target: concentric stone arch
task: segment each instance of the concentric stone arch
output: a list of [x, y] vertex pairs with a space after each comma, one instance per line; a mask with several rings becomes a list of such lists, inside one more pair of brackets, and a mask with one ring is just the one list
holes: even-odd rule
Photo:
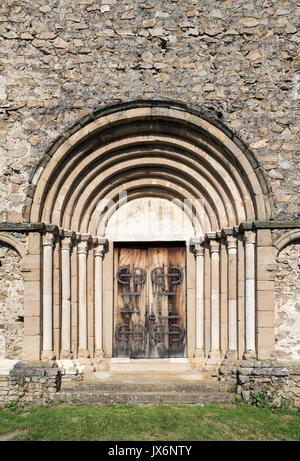
[[[209, 358], [215, 365], [221, 357], [254, 357], [256, 348], [255, 323], [255, 257], [256, 233], [251, 230], [243, 232], [241, 224], [272, 219], [273, 210], [270, 192], [263, 173], [251, 151], [232, 132], [215, 120], [182, 104], [168, 101], [136, 101], [99, 109], [80, 121], [61, 136], [40, 161], [31, 177], [24, 216], [33, 228], [41, 226], [41, 232], [33, 233], [30, 238], [28, 264], [35, 280], [28, 279], [28, 319], [31, 311], [35, 330], [26, 340], [29, 345], [38, 343], [42, 359], [76, 357], [88, 365], [90, 357], [94, 365], [112, 357], [114, 297], [114, 251], [116, 242], [139, 242], [150, 241], [154, 234], [154, 240], [180, 242], [185, 245], [186, 272], [187, 357], [191, 360], [195, 357]], [[116, 219], [124, 204], [124, 193], [128, 203], [138, 200], [168, 202], [170, 207], [176, 204], [190, 221], [182, 233], [176, 229], [172, 235], [166, 234], [161, 240], [159, 233], [133, 233], [128, 239], [120, 240], [117, 233], [107, 234], [108, 225]], [[33, 312], [32, 297], [35, 301]]]
[[241, 221], [262, 220], [272, 217], [272, 207], [268, 187], [261, 170], [253, 155], [230, 131], [204, 116], [179, 103], [138, 101], [96, 111], [87, 119], [83, 120], [57, 141], [40, 162], [31, 178], [31, 187], [28, 195], [25, 215], [31, 223], [42, 222], [55, 225], [77, 232], [96, 233], [97, 209], [95, 203], [107, 196], [116, 198], [116, 191], [126, 190], [127, 186], [137, 181], [140, 188], [152, 181], [154, 185], [159, 175], [161, 189], [178, 191], [183, 198], [203, 199], [210, 211], [209, 226], [205, 231], [216, 231], [221, 228], [239, 225]]

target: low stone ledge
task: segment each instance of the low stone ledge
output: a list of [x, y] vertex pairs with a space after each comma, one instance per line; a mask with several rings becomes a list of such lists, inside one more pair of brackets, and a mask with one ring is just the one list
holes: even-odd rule
[[227, 362], [225, 367], [224, 361], [219, 370], [219, 381], [224, 382], [233, 383], [234, 377], [236, 382], [234, 382], [237, 392], [246, 403], [251, 403], [251, 395], [255, 393], [260, 392], [267, 388], [270, 392], [275, 391], [282, 397], [285, 397], [291, 400], [293, 406], [298, 407], [300, 404], [300, 367], [299, 362], [282, 362], [275, 360], [240, 360], [230, 366]]
[[18, 402], [20, 404], [27, 402], [49, 404], [52, 400], [51, 395], [59, 391], [61, 384], [61, 373], [56, 364], [51, 362], [50, 363], [36, 362], [18, 361], [5, 377], [2, 377], [0, 390], [1, 394], [1, 404], [5, 404], [14, 401]]

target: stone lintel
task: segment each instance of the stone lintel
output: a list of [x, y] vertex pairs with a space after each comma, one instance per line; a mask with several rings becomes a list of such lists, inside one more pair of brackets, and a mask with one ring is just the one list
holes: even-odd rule
[[60, 236], [64, 238], [66, 237], [70, 237], [73, 241], [76, 237], [76, 233], [74, 231], [68, 230], [66, 230], [61, 228], [59, 229], [60, 231]]
[[292, 229], [299, 228], [300, 230], [300, 220], [296, 219], [298, 220], [288, 221], [278, 221], [272, 220], [258, 221], [244, 222], [239, 225], [239, 232], [242, 233], [247, 230], [268, 229]]
[[45, 233], [43, 232], [48, 232], [52, 233], [56, 235], [60, 232], [58, 226], [54, 225], [47, 225], [43, 223], [15, 223], [3, 222], [1, 223], [0, 224], [0, 231], [11, 232], [20, 232], [25, 233], [36, 232]]
[[204, 242], [205, 238], [206, 237], [202, 236], [198, 238], [191, 238], [189, 242], [190, 246], [193, 246], [200, 245]]
[[235, 231], [233, 227], [225, 227], [227, 228], [222, 228], [221, 233], [222, 237], [225, 238], [228, 236], [232, 236], [235, 235]]
[[205, 235], [205, 239], [206, 241], [211, 240], [216, 240], [217, 238], [217, 232], [207, 232]]
[[92, 238], [91, 234], [87, 233], [82, 233], [84, 234], [80, 234], [80, 239], [79, 237], [80, 242], [85, 242], [90, 243], [92, 242]]
[[94, 245], [102, 245], [104, 247], [108, 245], [108, 239], [105, 238], [93, 237], [93, 241]]

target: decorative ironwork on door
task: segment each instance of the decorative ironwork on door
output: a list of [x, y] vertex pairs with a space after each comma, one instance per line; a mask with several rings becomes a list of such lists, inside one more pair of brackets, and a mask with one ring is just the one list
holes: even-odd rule
[[[117, 312], [115, 317], [114, 346], [114, 356], [144, 357], [181, 357], [185, 355], [186, 332], [185, 321], [184, 266], [185, 260], [182, 256], [183, 251], [180, 247], [179, 257], [175, 250], [162, 253], [157, 248], [155, 254], [148, 249], [140, 250], [140, 254], [135, 252], [139, 258], [144, 261], [145, 267], [138, 267], [133, 264], [128, 264], [118, 268], [115, 274], [116, 279], [115, 286], [118, 295], [116, 301]], [[171, 263], [167, 264], [163, 263], [154, 267], [150, 265], [158, 260], [165, 260], [172, 256], [175, 260], [179, 258], [182, 263], [182, 267]], [[127, 259], [133, 259], [135, 255], [127, 255]]]

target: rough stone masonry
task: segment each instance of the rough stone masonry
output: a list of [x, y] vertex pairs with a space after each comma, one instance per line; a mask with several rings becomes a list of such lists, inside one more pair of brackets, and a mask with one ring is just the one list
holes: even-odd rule
[[[19, 226], [26, 221], [23, 212], [34, 169], [50, 147], [70, 125], [91, 114], [95, 108], [136, 100], [163, 100], [178, 101], [207, 114], [227, 127], [253, 151], [270, 188], [274, 209], [274, 220], [283, 226], [271, 230], [274, 244], [300, 216], [300, 150], [299, 146], [300, 114], [300, 79], [299, 34], [300, 6], [296, 0], [166, 0], [126, 1], [108, 0], [58, 0], [51, 2], [40, 0], [3, 0], [0, 11], [0, 223]], [[300, 318], [299, 243], [297, 239], [280, 250], [275, 266], [269, 268], [275, 279], [275, 310], [265, 314], [265, 322], [275, 321], [275, 349], [278, 359], [299, 361], [300, 345], [299, 326]], [[22, 347], [24, 309], [21, 256], [7, 240], [0, 239], [0, 357], [19, 358]], [[13, 229], [10, 235], [24, 247], [28, 246], [27, 233]]]

